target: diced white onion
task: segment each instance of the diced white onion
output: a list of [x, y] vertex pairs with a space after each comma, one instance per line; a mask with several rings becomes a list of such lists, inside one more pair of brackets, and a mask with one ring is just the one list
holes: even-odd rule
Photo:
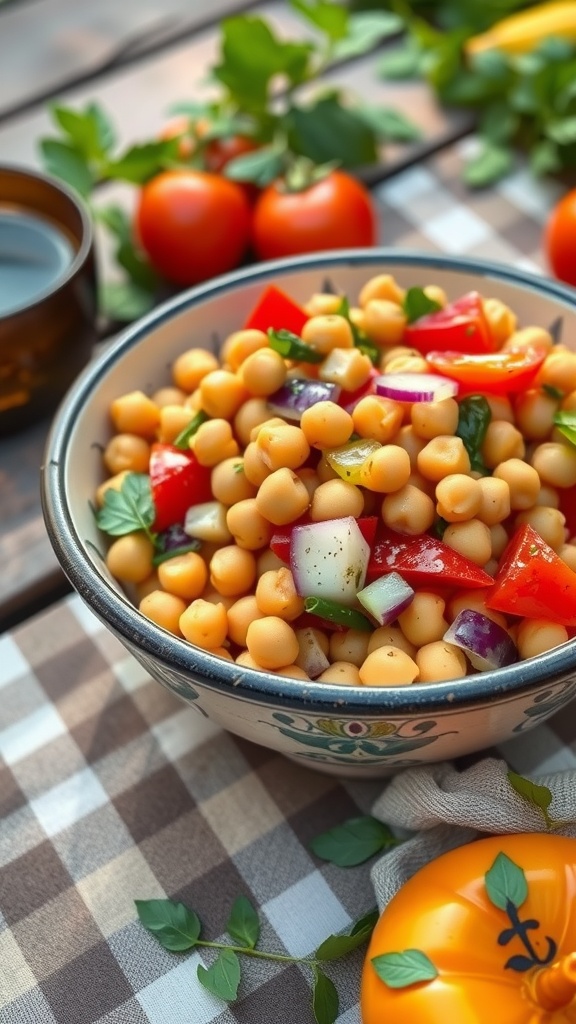
[[392, 572], [375, 580], [357, 594], [358, 601], [380, 625], [387, 625], [394, 621], [403, 610], [412, 602], [415, 592], [398, 573]]
[[459, 387], [457, 382], [448, 378], [438, 375], [422, 373], [391, 373], [381, 375], [375, 378], [375, 389], [377, 394], [404, 402], [427, 402], [438, 401], [457, 396]]
[[232, 535], [228, 528], [226, 520], [227, 507], [217, 500], [191, 506], [186, 513], [184, 529], [189, 536], [214, 543], [227, 544], [232, 540]]
[[354, 517], [350, 516], [331, 520], [297, 526], [292, 529], [290, 544], [290, 564], [297, 592], [302, 597], [321, 597], [348, 606], [355, 604], [357, 591], [363, 589], [370, 553], [370, 547], [362, 534]]

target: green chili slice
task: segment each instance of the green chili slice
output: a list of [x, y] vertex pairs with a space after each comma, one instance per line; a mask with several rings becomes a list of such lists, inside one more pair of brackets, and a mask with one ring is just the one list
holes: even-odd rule
[[317, 597], [307, 597], [304, 603], [305, 610], [328, 621], [340, 624], [350, 628], [366, 631], [374, 631], [375, 627], [368, 618], [358, 611], [331, 600]]
[[201, 425], [209, 419], [207, 413], [200, 409], [190, 422], [177, 436], [173, 443], [175, 447], [185, 450], [189, 449], [189, 440], [198, 430]]

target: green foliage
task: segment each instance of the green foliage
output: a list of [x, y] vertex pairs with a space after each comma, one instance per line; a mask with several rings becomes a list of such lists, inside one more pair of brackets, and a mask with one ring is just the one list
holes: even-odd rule
[[545, 786], [539, 785], [524, 777], [510, 770], [506, 774], [513, 789], [528, 803], [540, 810], [543, 816], [547, 828], [552, 828], [555, 824], [554, 820], [550, 817], [548, 809], [552, 801], [552, 792]]
[[149, 475], [142, 473], [131, 472], [126, 474], [119, 491], [111, 487], [106, 490], [102, 507], [96, 511], [96, 521], [99, 529], [111, 536], [117, 537], [141, 530], [153, 538], [150, 529], [155, 519], [155, 511], [151, 493]]
[[488, 896], [493, 905], [505, 911], [510, 903], [517, 909], [525, 902], [528, 894], [528, 887], [525, 875], [521, 867], [515, 864], [506, 854], [499, 851], [491, 867], [485, 875], [485, 883]]
[[197, 972], [198, 981], [215, 996], [227, 1002], [232, 1002], [237, 998], [242, 976], [240, 955], [289, 964], [298, 963], [307, 966], [312, 971], [312, 1008], [316, 1024], [335, 1024], [339, 1010], [339, 998], [335, 985], [319, 966], [326, 961], [341, 958], [368, 941], [378, 917], [378, 911], [374, 910], [357, 920], [346, 934], [327, 937], [311, 957], [293, 957], [287, 954], [270, 952], [256, 948], [260, 935], [260, 922], [256, 910], [247, 898], [241, 894], [234, 902], [226, 926], [226, 931], [235, 944], [201, 939], [201, 923], [196, 913], [183, 905], [167, 899], [161, 900], [136, 901], [136, 909], [141, 922], [155, 937], [162, 947], [171, 952], [181, 952], [200, 947], [215, 950], [217, 954], [210, 966], [198, 965]]
[[363, 863], [379, 852], [390, 848], [400, 842], [394, 836], [387, 825], [370, 816], [361, 816], [352, 818], [314, 838], [310, 845], [313, 852], [319, 857], [340, 867], [351, 867]]
[[399, 989], [421, 982], [432, 980], [438, 976], [438, 970], [426, 954], [418, 949], [409, 949], [403, 951], [384, 954], [374, 957], [371, 962], [379, 978], [390, 988]]

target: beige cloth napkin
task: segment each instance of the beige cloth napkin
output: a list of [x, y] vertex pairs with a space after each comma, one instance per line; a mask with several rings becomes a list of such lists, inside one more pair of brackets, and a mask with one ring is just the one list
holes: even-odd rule
[[[372, 868], [371, 877], [380, 911], [384, 908], [395, 893], [418, 869], [443, 853], [473, 840], [480, 833], [497, 834], [547, 831], [546, 821], [541, 810], [520, 796], [513, 788], [508, 778], [509, 767], [504, 760], [487, 758], [460, 772], [449, 762], [405, 770], [394, 777], [374, 804], [372, 815], [390, 826], [396, 835], [407, 839], [382, 856]], [[548, 788], [553, 796], [548, 812], [554, 823], [554, 834], [576, 838], [576, 771], [569, 770], [531, 778], [531, 781]]]

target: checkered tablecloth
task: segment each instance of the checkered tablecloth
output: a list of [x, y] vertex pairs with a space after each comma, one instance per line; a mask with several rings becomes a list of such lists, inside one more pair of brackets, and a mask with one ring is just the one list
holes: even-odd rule
[[[358, 813], [368, 813], [383, 783], [374, 781], [339, 782], [223, 732], [149, 678], [74, 595], [0, 637], [0, 1023], [5, 1024], [304, 1024], [312, 1022], [310, 976], [303, 968], [245, 961], [238, 1002], [228, 1007], [199, 986], [197, 964], [212, 962], [206, 951], [182, 955], [165, 952], [137, 920], [134, 900], [167, 897], [186, 903], [199, 914], [208, 938], [222, 938], [232, 901], [243, 893], [259, 908], [263, 947], [296, 955], [310, 954], [325, 936], [343, 929], [375, 904], [367, 864], [346, 871], [319, 860], [309, 850], [312, 837]], [[541, 270], [540, 233], [554, 191], [535, 185], [522, 169], [496, 190], [470, 196], [460, 182], [462, 150], [458, 147], [379, 186], [384, 244], [481, 255]], [[534, 731], [498, 748], [513, 769], [527, 775], [576, 767], [576, 709], [574, 705]], [[363, 950], [326, 967], [340, 994], [340, 1024], [359, 1024], [358, 992]]]

